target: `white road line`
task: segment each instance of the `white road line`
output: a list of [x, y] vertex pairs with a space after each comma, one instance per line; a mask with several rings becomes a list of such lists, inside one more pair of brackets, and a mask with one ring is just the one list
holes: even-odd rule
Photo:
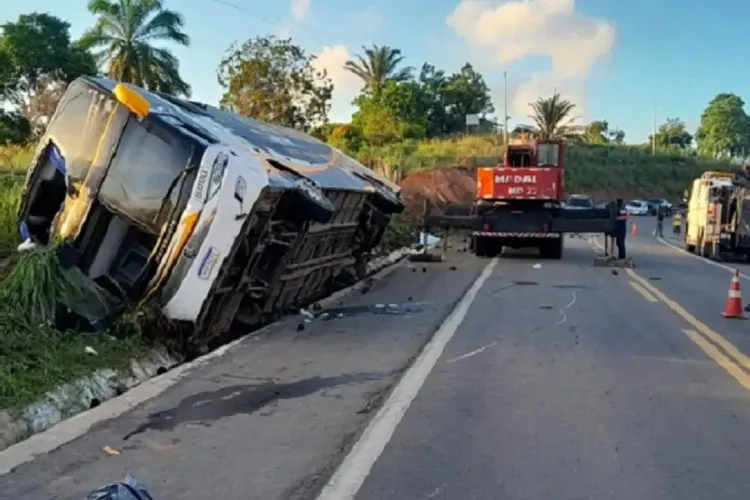
[[481, 274], [433, 336], [421, 353], [396, 386], [387, 401], [370, 422], [364, 432], [318, 496], [316, 500], [353, 500], [379, 457], [392, 437], [398, 425], [448, 344], [462, 323], [471, 305], [481, 288], [492, 273], [499, 260], [495, 257], [487, 265]]
[[[656, 238], [660, 243], [664, 245], [672, 248], [680, 252], [705, 262], [716, 267], [718, 267], [728, 271], [729, 272], [734, 273], [736, 268], [731, 267], [714, 261], [709, 259], [689, 252], [683, 248], [680, 247], [669, 242], [663, 238]], [[743, 279], [750, 280], [750, 276], [740, 272], [739, 274]]]

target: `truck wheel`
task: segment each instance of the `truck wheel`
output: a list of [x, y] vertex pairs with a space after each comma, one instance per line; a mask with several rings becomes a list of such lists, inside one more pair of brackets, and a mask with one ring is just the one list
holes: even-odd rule
[[540, 248], [540, 256], [545, 259], [549, 259], [558, 260], [562, 258], [564, 243], [564, 239], [561, 234], [560, 237], [543, 243]]
[[490, 253], [490, 249], [492, 241], [488, 238], [484, 237], [472, 236], [471, 243], [471, 248], [474, 255], [478, 257], [487, 257]]

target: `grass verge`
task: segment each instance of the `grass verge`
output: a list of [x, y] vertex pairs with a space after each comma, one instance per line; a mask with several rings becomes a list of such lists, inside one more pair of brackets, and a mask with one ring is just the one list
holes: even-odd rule
[[101, 368], [127, 368], [132, 358], [145, 351], [146, 345], [138, 335], [122, 335], [116, 338], [102, 333], [83, 334], [71, 331], [61, 332], [51, 326], [58, 303], [70, 307], [78, 303], [103, 301], [76, 268], [63, 270], [52, 248], [21, 253], [11, 270], [0, 282], [0, 380], [0, 408], [17, 408], [41, 399], [47, 391], [88, 375]]
[[[126, 369], [134, 357], [146, 352], [148, 345], [132, 324], [124, 323], [117, 328], [117, 338], [102, 334], [84, 334], [77, 332], [61, 332], [48, 325], [54, 299], [64, 297], [67, 302], [76, 298], [81, 299], [87, 292], [81, 289], [81, 283], [63, 275], [61, 270], [49, 261], [50, 254], [41, 252], [19, 255], [15, 250], [18, 244], [17, 213], [25, 172], [33, 153], [30, 148], [16, 147], [0, 147], [0, 409], [14, 409], [40, 400], [48, 391], [104, 368]], [[87, 353], [87, 346], [95, 351], [96, 355]]]

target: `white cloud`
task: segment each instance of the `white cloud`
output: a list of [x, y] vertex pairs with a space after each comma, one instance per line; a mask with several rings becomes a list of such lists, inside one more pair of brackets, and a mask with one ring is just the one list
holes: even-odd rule
[[383, 15], [373, 7], [370, 6], [353, 14], [353, 19], [354, 23], [359, 29], [369, 31], [375, 30], [383, 25], [385, 20]]
[[513, 0], [504, 2], [499, 5], [477, 0], [462, 0], [446, 20], [447, 25], [460, 37], [467, 41], [471, 48], [478, 49], [496, 65], [505, 66], [532, 56], [548, 57], [552, 70], [546, 74], [536, 74], [528, 81], [519, 86], [513, 98], [513, 112], [525, 116], [528, 112], [528, 101], [552, 93], [556, 87], [561, 93], [567, 92], [568, 96], [582, 108], [577, 111], [582, 114], [585, 98], [585, 81], [594, 65], [613, 51], [616, 37], [616, 27], [605, 20], [588, 17], [576, 9], [575, 0]]
[[331, 46], [324, 46], [313, 62], [313, 67], [317, 70], [325, 69], [334, 86], [330, 119], [335, 122], [349, 120], [354, 109], [351, 102], [362, 88], [362, 81], [355, 75], [344, 69], [344, 65], [348, 60], [352, 59], [352, 55], [345, 45], [333, 45]]
[[309, 15], [310, 9], [311, 0], [291, 0], [290, 11], [291, 15], [293, 19], [297, 23], [305, 21]]

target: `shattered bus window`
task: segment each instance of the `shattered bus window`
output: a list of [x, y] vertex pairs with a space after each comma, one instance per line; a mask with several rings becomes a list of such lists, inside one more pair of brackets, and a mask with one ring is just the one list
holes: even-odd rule
[[[122, 134], [121, 140], [100, 190], [100, 198], [102, 203], [120, 211], [123, 215], [154, 234], [160, 233], [165, 220], [181, 193], [184, 199], [189, 196], [192, 183], [183, 182], [181, 192], [173, 191], [167, 200], [165, 198], [172, 182], [188, 164], [193, 153], [193, 149], [191, 145], [157, 123], [140, 123], [132, 117], [128, 122]], [[172, 206], [162, 209], [162, 205], [166, 201]]]

